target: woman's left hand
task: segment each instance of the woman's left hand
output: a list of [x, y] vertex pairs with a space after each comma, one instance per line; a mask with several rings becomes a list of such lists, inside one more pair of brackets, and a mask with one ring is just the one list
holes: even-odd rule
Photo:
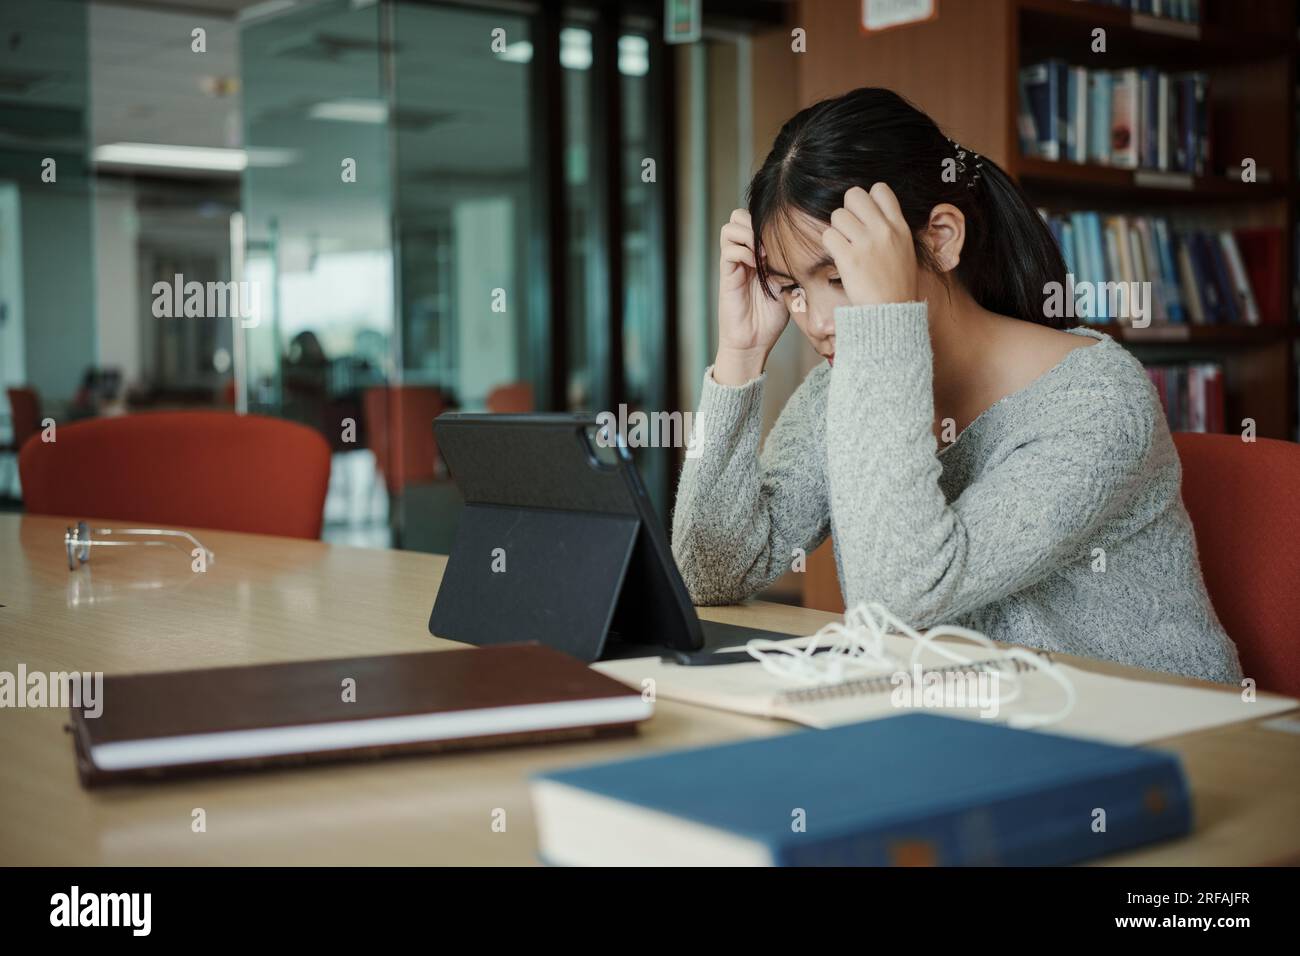
[[823, 245], [834, 261], [847, 297], [852, 305], [870, 305], [914, 301], [917, 297], [917, 264], [912, 233], [902, 214], [897, 198], [885, 182], [878, 182], [868, 191], [856, 186], [846, 192], [843, 206], [832, 214], [830, 227], [822, 233]]

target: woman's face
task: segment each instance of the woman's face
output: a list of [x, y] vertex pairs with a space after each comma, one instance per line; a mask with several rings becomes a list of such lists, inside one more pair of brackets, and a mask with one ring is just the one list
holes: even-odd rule
[[762, 245], [772, 290], [781, 296], [795, 323], [817, 353], [833, 363], [835, 348], [834, 309], [849, 304], [834, 261], [822, 245], [821, 234], [828, 226], [802, 213], [796, 213], [791, 217], [782, 216], [766, 230]]

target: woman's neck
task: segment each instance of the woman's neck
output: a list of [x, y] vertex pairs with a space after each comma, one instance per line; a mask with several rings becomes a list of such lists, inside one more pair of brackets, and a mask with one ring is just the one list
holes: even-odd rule
[[936, 435], [943, 440], [945, 420], [951, 419], [956, 431], [949, 430], [949, 441], [994, 403], [1027, 386], [1062, 361], [1071, 350], [1096, 345], [1096, 339], [1068, 334], [990, 311], [977, 304], [965, 290], [955, 284], [951, 290], [932, 280], [923, 280], [920, 294], [927, 299], [930, 334], [933, 354], [933, 385]]
[[988, 405], [983, 400], [996, 385], [998, 374], [996, 359], [998, 334], [1005, 319], [979, 306], [965, 290], [956, 285], [950, 290], [937, 282], [929, 289], [922, 289], [922, 295], [928, 294], [929, 327], [933, 354], [933, 377], [936, 421], [942, 423], [944, 419], [952, 419], [960, 431]]

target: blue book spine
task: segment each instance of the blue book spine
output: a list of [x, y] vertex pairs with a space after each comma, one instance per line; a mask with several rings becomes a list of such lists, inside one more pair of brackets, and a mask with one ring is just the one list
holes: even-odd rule
[[1094, 285], [1094, 320], [1101, 323], [1109, 322], [1111, 318], [1108, 312], [1107, 302], [1102, 287], [1107, 280], [1107, 259], [1100, 217], [1096, 212], [1085, 213], [1085, 221], [1087, 225], [1091, 252], [1092, 274], [1090, 278]]
[[1139, 84], [1142, 103], [1139, 113], [1140, 136], [1139, 141], [1140, 157], [1139, 162], [1141, 166], [1151, 169], [1158, 168], [1158, 112], [1159, 108], [1158, 95], [1158, 77], [1156, 69], [1148, 68], [1141, 71]]
[[1068, 274], [1078, 277], [1077, 262], [1074, 245], [1074, 230], [1071, 223], [1061, 220], [1059, 224], [1060, 234], [1059, 241]]
[[1185, 85], [1182, 76], [1172, 75], [1169, 82], [1170, 105], [1169, 103], [1170, 163], [1171, 169], [1175, 171], [1187, 171], [1187, 148], [1185, 130]]
[[1021, 84], [1037, 138], [1035, 155], [1044, 159], [1054, 160], [1060, 158], [1054, 137], [1055, 127], [1054, 111], [1056, 99], [1051, 84], [1053, 72], [1047, 63], [1028, 66], [1022, 71]]
[[1065, 76], [1065, 101], [1063, 113], [1063, 121], [1065, 137], [1065, 146], [1063, 158], [1078, 162], [1078, 156], [1079, 146], [1077, 132], [1078, 72], [1072, 69], [1067, 69]]
[[1022, 155], [1028, 157], [1037, 157], [1039, 153], [1037, 126], [1028, 82], [1033, 68], [1024, 68], [1019, 71], [1018, 78], [1019, 97], [1018, 130]]
[[1070, 160], [1069, 143], [1069, 68], [1062, 60], [1049, 61], [1051, 75], [1052, 119], [1055, 158], [1062, 160]]
[[1204, 235], [1199, 232], [1188, 233], [1187, 240], [1197, 289], [1200, 293], [1206, 324], [1223, 324], [1226, 320], [1226, 312], [1215, 276], [1213, 264], [1210, 257]]
[[1166, 309], [1171, 323], [1185, 323], [1187, 319], [1180, 291], [1180, 281], [1174, 258], [1174, 253], [1167, 224], [1162, 218], [1152, 218], [1153, 239], [1159, 259], [1159, 266], [1166, 292]]
[[1109, 71], [1089, 71], [1088, 78], [1089, 91], [1088, 142], [1087, 157], [1089, 161], [1102, 164], [1110, 164], [1111, 130], [1111, 77]]
[[1194, 167], [1192, 171], [1197, 175], [1204, 175], [1208, 167], [1209, 155], [1209, 141], [1207, 96], [1208, 92], [1208, 76], [1203, 73], [1196, 73], [1193, 78], [1195, 148], [1193, 154]]
[[1070, 158], [1077, 163], [1088, 163], [1089, 141], [1091, 132], [1090, 117], [1092, 90], [1088, 69], [1081, 67], [1069, 67], [1069, 116], [1068, 121], [1071, 150]]
[[1206, 252], [1211, 264], [1215, 284], [1218, 288], [1223, 306], [1224, 320], [1230, 324], [1239, 324], [1244, 321], [1237, 304], [1236, 287], [1231, 274], [1222, 245], [1214, 233], [1205, 233], [1203, 237]]
[[[1069, 215], [1074, 240], [1075, 260], [1076, 268], [1074, 272], [1076, 281], [1091, 281], [1092, 273], [1090, 236], [1085, 219], [1085, 214], [1081, 212], [1073, 212]], [[1088, 316], [1089, 321], [1093, 317]]]
[[[1082, 786], [1075, 784], [1026, 794], [979, 807], [955, 807], [952, 811], [921, 820], [906, 820], [861, 832], [833, 834], [809, 841], [809, 835], [795, 835], [778, 844], [766, 844], [776, 866], [996, 865], [1031, 866], [1065, 865], [1191, 832], [1192, 812], [1186, 780], [1176, 762], [1171, 762]], [[1105, 810], [1105, 830], [1096, 829], [1096, 808]]]
[[1196, 95], [1196, 85], [1193, 77], [1186, 76], [1182, 78], [1182, 124], [1181, 135], [1183, 140], [1184, 158], [1183, 172], [1195, 173], [1199, 165], [1198, 153], [1199, 144], [1198, 105]]

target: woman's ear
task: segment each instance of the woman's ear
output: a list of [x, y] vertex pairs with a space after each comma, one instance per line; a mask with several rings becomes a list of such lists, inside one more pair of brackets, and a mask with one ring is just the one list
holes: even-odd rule
[[964, 244], [965, 234], [965, 219], [963, 213], [955, 206], [947, 203], [936, 205], [931, 211], [929, 220], [922, 234], [922, 239], [930, 249], [934, 261], [942, 272], [949, 272], [957, 267]]

